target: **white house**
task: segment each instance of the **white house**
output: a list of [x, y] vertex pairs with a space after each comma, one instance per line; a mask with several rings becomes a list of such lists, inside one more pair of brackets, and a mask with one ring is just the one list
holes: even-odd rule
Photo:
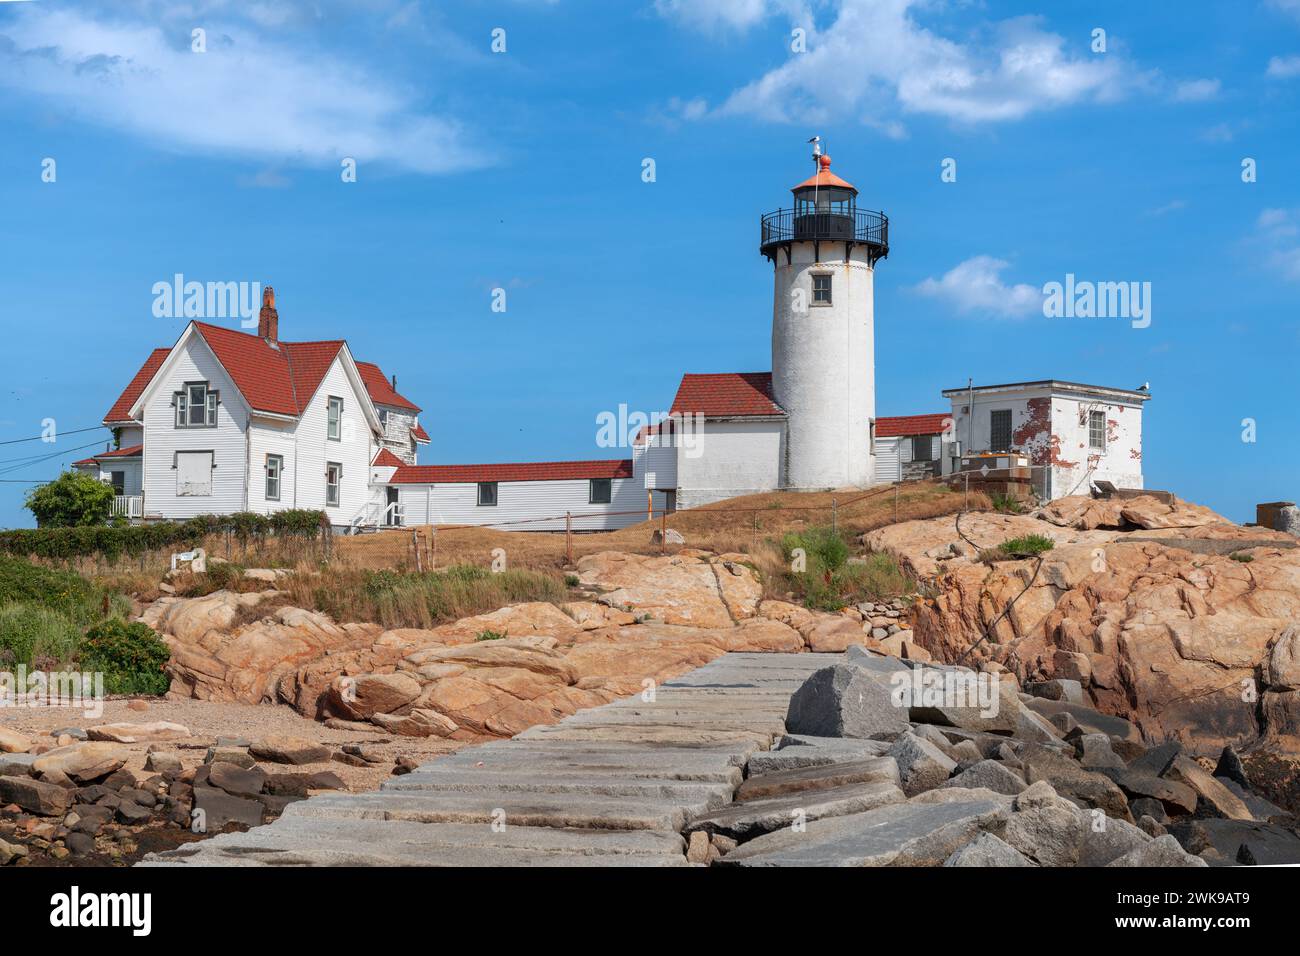
[[135, 520], [178, 520], [200, 515], [301, 508], [323, 510], [337, 528], [353, 530], [415, 522], [483, 524], [532, 530], [562, 530], [566, 521], [536, 522], [537, 516], [573, 514], [574, 530], [606, 529], [644, 519], [646, 495], [632, 480], [632, 460], [467, 466], [419, 466], [416, 451], [430, 439], [419, 421], [420, 408], [400, 394], [376, 364], [356, 361], [345, 340], [294, 342], [281, 340], [273, 290], [267, 287], [257, 335], [196, 321], [189, 324], [173, 346], [154, 350], [103, 419], [115, 434], [118, 447], [75, 463], [75, 467], [113, 484], [117, 493], [113, 512]]
[[952, 436], [964, 452], [1019, 452], [1029, 457], [1035, 490], [1041, 499], [1051, 499], [1076, 494], [1087, 494], [1092, 483], [1104, 479], [1119, 488], [1143, 489], [1142, 454], [1142, 412], [1151, 394], [1145, 389], [1123, 389], [1054, 380], [947, 389], [942, 394], [952, 402]]

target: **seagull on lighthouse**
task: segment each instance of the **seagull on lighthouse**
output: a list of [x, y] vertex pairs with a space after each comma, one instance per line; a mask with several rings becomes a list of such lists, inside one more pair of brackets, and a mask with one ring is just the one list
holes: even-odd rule
[[1149, 382], [1145, 382], [1137, 388], [1138, 391], [1149, 391], [1150, 387]]
[[809, 144], [813, 144], [813, 157], [815, 159], [821, 155], [821, 139], [819, 135], [815, 135], [808, 140]]

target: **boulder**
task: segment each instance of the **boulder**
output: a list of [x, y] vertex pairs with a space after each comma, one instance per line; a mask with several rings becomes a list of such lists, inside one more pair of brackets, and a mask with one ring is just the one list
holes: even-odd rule
[[1040, 745], [1026, 745], [1019, 755], [1024, 767], [1026, 781], [1031, 784], [1041, 781], [1049, 783], [1056, 792], [1084, 805], [1101, 809], [1109, 816], [1131, 822], [1127, 799], [1119, 786], [1105, 775], [1086, 770], [1068, 757]]
[[956, 767], [956, 763], [932, 743], [908, 731], [901, 735], [890, 748], [887, 755], [896, 761], [903, 792], [910, 797], [939, 786], [945, 782]]
[[98, 725], [87, 728], [87, 735], [90, 741], [103, 741], [127, 744], [174, 740], [191, 737], [188, 727], [177, 723], [165, 721], [155, 721], [146, 723], [133, 723], [123, 722]]
[[297, 765], [329, 761], [331, 752], [329, 748], [305, 739], [287, 736], [274, 735], [256, 740], [250, 744], [249, 751], [256, 759], [277, 763]]
[[854, 762], [802, 768], [750, 776], [737, 790], [735, 800], [742, 802], [750, 800], [785, 796], [811, 791], [825, 790], [853, 784], [883, 782], [897, 785], [899, 781], [899, 768], [891, 757], [876, 757]]
[[37, 774], [57, 769], [72, 780], [82, 784], [94, 782], [107, 776], [125, 765], [127, 753], [121, 746], [106, 742], [87, 742], [60, 747], [41, 754], [32, 764], [32, 768]]
[[944, 867], [1031, 867], [1035, 864], [1018, 851], [990, 832], [982, 832], [971, 842], [958, 850], [943, 863]]
[[1222, 817], [1238, 820], [1254, 820], [1254, 815], [1241, 798], [1192, 759], [1180, 755], [1173, 762], [1167, 773], [1168, 777], [1185, 784], [1198, 794], [1196, 811], [1197, 815]]
[[866, 738], [880, 735], [901, 733], [910, 729], [906, 712], [895, 703], [888, 687], [878, 681], [862, 668], [845, 664], [836, 664], [815, 672], [790, 698], [786, 719], [786, 730], [791, 733], [817, 736]]
[[213, 763], [210, 768], [208, 776], [209, 784], [235, 796], [253, 796], [261, 792], [267, 776], [266, 772], [257, 767], [243, 768], [227, 763]]
[[[581, 586], [601, 594], [602, 600], [614, 606], [645, 614], [665, 623], [704, 627], [725, 627], [734, 624], [733, 616], [724, 597], [714, 565], [710, 561], [691, 552], [661, 556], [650, 556], [613, 552], [602, 552], [580, 558], [576, 565]], [[755, 610], [762, 588], [754, 587], [749, 602]], [[736, 576], [753, 577], [753, 572], [743, 565], [738, 565], [741, 570]]]
[[1027, 788], [1026, 782], [1017, 774], [999, 762], [992, 760], [981, 760], [940, 784], [943, 787], [981, 788], [1008, 795], [1018, 795]]
[[422, 688], [418, 680], [403, 672], [367, 674], [354, 677], [341, 676], [331, 683], [328, 696], [328, 708], [337, 716], [354, 720], [366, 720], [377, 714], [387, 714], [396, 711], [415, 700], [420, 694]]
[[0, 776], [0, 805], [13, 804], [28, 812], [43, 816], [58, 816], [66, 812], [72, 800], [72, 791], [66, 788], [27, 777], [13, 776]]
[[26, 753], [33, 743], [29, 737], [16, 731], [0, 726], [0, 753]]
[[1114, 859], [1106, 865], [1112, 867], [1205, 867], [1209, 865], [1204, 860], [1186, 853], [1173, 836], [1164, 834]]
[[212, 833], [221, 832], [231, 823], [251, 827], [261, 826], [263, 820], [263, 804], [257, 800], [229, 794], [222, 790], [204, 786], [195, 786], [194, 791], [194, 812], [201, 815], [203, 832]]
[[414, 737], [447, 737], [459, 730], [459, 725], [453, 720], [434, 710], [423, 708], [412, 708], [407, 714], [399, 717], [391, 714], [374, 714], [371, 719], [373, 723], [392, 733]]

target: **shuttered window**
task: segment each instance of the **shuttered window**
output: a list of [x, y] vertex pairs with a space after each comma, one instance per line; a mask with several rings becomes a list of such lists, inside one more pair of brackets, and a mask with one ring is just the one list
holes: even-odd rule
[[327, 440], [341, 440], [341, 424], [343, 405], [343, 399], [338, 397], [329, 397], [327, 409]]
[[281, 478], [283, 465], [283, 458], [279, 455], [267, 455], [266, 459], [265, 492], [266, 499], [276, 501], [280, 499]]
[[998, 452], [1012, 451], [1012, 412], [1009, 408], [990, 411], [990, 444], [989, 451]]
[[340, 501], [340, 488], [342, 467], [340, 463], [329, 462], [326, 466], [326, 506], [337, 507]]

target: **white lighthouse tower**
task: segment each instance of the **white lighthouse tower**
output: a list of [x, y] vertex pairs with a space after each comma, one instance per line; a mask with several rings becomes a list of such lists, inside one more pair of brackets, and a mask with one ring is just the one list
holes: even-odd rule
[[888, 254], [888, 221], [884, 214], [857, 208], [857, 189], [830, 171], [831, 160], [814, 137], [815, 174], [793, 188], [793, 209], [780, 209], [763, 217], [761, 250], [774, 264], [774, 300], [772, 342], [773, 398], [787, 413], [786, 486], [795, 489], [824, 489], [871, 484], [874, 471], [871, 448], [874, 413], [874, 266]]

